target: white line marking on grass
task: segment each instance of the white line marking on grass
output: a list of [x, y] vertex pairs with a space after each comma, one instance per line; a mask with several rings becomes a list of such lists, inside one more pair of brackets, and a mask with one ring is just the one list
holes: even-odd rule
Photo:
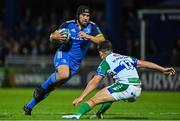
[[[70, 112], [66, 113], [68, 112], [63, 112], [51, 113], [45, 112], [39, 113], [37, 112], [31, 115], [62, 115], [73, 114], [73, 111], [72, 113]], [[134, 115], [141, 114], [143, 113], [139, 113], [137, 112], [138, 113], [133, 112], [135, 113], [131, 112], [133, 113], [129, 113], [123, 112], [125, 113], [107, 113], [104, 115]], [[180, 115], [180, 112], [161, 112], [163, 113], [158, 113], [161, 115]], [[9, 114], [13, 115], [12, 114], [20, 115], [24, 115], [24, 113], [20, 113], [16, 112], [18, 113], [14, 112], [16, 113], [10, 112], [0, 112], [0, 115], [11, 115]], [[156, 112], [148, 112], [150, 113], [145, 113], [147, 114], [154, 115], [155, 114], [159, 114]], [[85, 115], [91, 115], [95, 113], [89, 113]]]
[[[31, 115], [59, 115], [70, 114], [72, 113], [66, 113], [65, 112], [57, 113], [59, 112], [55, 113], [45, 113], [47, 112], [39, 113], [38, 112]], [[20, 115], [24, 115], [24, 113], [20, 113], [16, 112], [18, 113], [8, 112], [0, 112], [0, 115], [11, 115], [9, 114], [13, 115], [12, 114]]]
[[164, 113], [159, 113], [162, 115], [180, 115], [180, 112], [166, 112]]

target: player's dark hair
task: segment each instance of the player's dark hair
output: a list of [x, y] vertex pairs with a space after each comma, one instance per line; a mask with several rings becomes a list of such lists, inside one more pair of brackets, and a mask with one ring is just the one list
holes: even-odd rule
[[90, 8], [89, 7], [84, 5], [80, 5], [77, 9], [76, 14], [76, 20], [80, 21], [79, 20], [79, 15], [83, 13], [90, 13]]
[[98, 51], [112, 51], [112, 45], [110, 41], [106, 40], [107, 41], [104, 41], [98, 44], [97, 47]]

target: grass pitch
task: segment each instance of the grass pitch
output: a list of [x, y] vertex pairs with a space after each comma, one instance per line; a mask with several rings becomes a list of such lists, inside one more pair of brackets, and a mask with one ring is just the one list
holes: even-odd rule
[[[80, 95], [81, 90], [59, 89], [51, 93], [49, 97], [39, 104], [33, 109], [32, 116], [25, 116], [22, 109], [23, 105], [27, 103], [32, 97], [33, 89], [27, 89], [23, 88], [19, 89], [9, 88], [0, 88], [0, 120], [34, 120], [49, 120], [47, 121], [54, 120], [65, 120], [61, 118], [62, 115], [69, 114], [73, 114], [78, 107], [73, 107], [71, 103], [73, 99]], [[114, 103], [110, 109], [106, 112], [104, 120], [141, 120], [180, 120], [180, 92], [168, 92], [142, 91], [142, 95], [140, 97], [136, 102], [132, 103], [122, 102], [118, 102]], [[90, 120], [89, 118], [98, 108], [97, 106], [94, 110], [81, 117], [82, 121]]]

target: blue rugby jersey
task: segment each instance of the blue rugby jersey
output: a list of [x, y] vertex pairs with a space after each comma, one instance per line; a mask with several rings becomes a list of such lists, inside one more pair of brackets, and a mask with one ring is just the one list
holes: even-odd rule
[[96, 24], [90, 21], [87, 25], [87, 26], [83, 28], [80, 30], [78, 27], [77, 22], [76, 24], [75, 20], [70, 20], [72, 21], [67, 21], [63, 23], [60, 27], [62, 30], [62, 28], [66, 28], [70, 30], [71, 36], [69, 42], [64, 44], [60, 47], [60, 50], [68, 53], [70, 58], [71, 59], [78, 64], [80, 64], [80, 63], [86, 54], [89, 47], [90, 47], [91, 41], [86, 39], [79, 36], [78, 35], [79, 32], [82, 31], [90, 35], [95, 36], [103, 36], [102, 33]]

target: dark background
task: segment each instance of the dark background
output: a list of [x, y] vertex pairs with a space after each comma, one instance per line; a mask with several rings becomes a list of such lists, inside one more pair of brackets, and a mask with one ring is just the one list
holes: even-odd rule
[[[76, 9], [79, 5], [88, 5], [91, 9], [92, 13], [91, 16], [91, 20], [95, 22], [100, 28], [105, 35], [106, 38], [112, 41], [113, 45], [114, 51], [122, 54], [126, 54], [140, 58], [140, 22], [138, 18], [138, 10], [143, 9], [180, 9], [180, 0], [45, 0], [1, 0], [0, 3], [0, 65], [4, 67], [4, 60], [7, 55], [19, 56], [30, 55], [34, 56], [43, 55], [53, 55], [59, 45], [48, 42], [49, 34], [53, 31], [58, 28], [61, 23], [67, 20], [74, 19], [75, 15]], [[156, 19], [155, 15], [149, 15], [146, 20], [147, 22], [146, 47], [146, 51], [147, 59], [156, 63], [164, 65], [180, 66], [179, 57], [180, 49], [180, 15], [178, 14], [176, 19], [172, 21], [168, 20], [164, 21], [160, 19]], [[88, 53], [89, 56], [97, 56], [96, 46], [92, 45]]]

